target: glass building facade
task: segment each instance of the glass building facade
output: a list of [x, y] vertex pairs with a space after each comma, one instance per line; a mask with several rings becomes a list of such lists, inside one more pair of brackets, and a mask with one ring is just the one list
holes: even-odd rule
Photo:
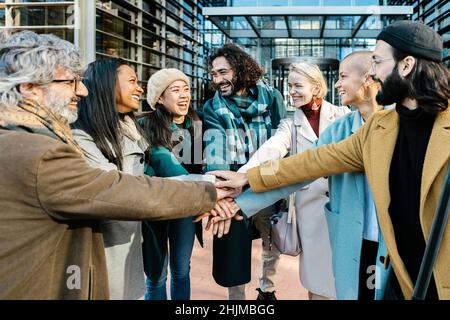
[[[329, 0], [232, 0], [222, 1], [218, 0], [211, 3], [212, 8], [204, 13], [209, 16], [210, 21], [206, 25], [206, 33], [217, 34], [219, 29], [234, 42], [243, 44], [267, 69], [270, 65], [270, 60], [279, 58], [305, 56], [321, 58], [341, 59], [353, 50], [370, 49], [374, 47], [376, 37], [383, 27], [399, 19], [408, 19], [413, 12], [413, 7], [408, 5], [388, 5], [385, 0], [345, 0], [341, 1]], [[213, 45], [221, 45], [218, 41]]]
[[107, 57], [118, 56], [127, 60], [137, 71], [138, 76], [142, 81], [144, 88], [148, 79], [153, 73], [162, 68], [178, 68], [190, 77], [192, 89], [192, 102], [196, 107], [202, 98], [205, 78], [204, 62], [203, 37], [201, 30], [204, 26], [204, 18], [201, 13], [202, 3], [196, 0], [136, 0], [132, 1], [118, 0], [112, 1], [96, 0], [96, 27], [95, 50], [97, 57]]
[[39, 33], [51, 33], [75, 43], [75, 31], [77, 23], [76, 18], [76, 8], [78, 1], [42, 1], [10, 0], [0, 0], [0, 30], [5, 29], [9, 31], [32, 30]]
[[[204, 36], [201, 30], [204, 29], [204, 17], [201, 12], [204, 2], [196, 0], [109, 0], [40, 1], [0, 0], [0, 28], [11, 32], [27, 29], [42, 33], [53, 33], [78, 45], [84, 54], [87, 63], [99, 57], [122, 57], [135, 69], [144, 89], [151, 74], [164, 67], [180, 69], [188, 75], [191, 80], [193, 105], [197, 107], [204, 95], [205, 82], [207, 77], [204, 67]], [[148, 108], [144, 100], [143, 111]]]
[[410, 5], [414, 7], [414, 12], [411, 18], [416, 21], [421, 21], [430, 26], [442, 36], [444, 41], [444, 62], [448, 65], [450, 65], [450, 0], [388, 0], [389, 5]]
[[[374, 48], [376, 36], [384, 26], [398, 19], [422, 20], [440, 33], [444, 37], [446, 62], [450, 63], [450, 0], [252, 0], [75, 0], [71, 1], [51, 0], [32, 1], [22, 0], [0, 0], [0, 30], [14, 31], [28, 29], [44, 33], [53, 33], [78, 45], [84, 54], [87, 63], [99, 57], [120, 57], [126, 60], [135, 68], [143, 87], [151, 74], [163, 67], [174, 67], [183, 70], [192, 80], [193, 104], [197, 108], [209, 95], [207, 88], [208, 76], [205, 66], [206, 58], [213, 48], [231, 41], [241, 45], [267, 70], [267, 76], [274, 84], [277, 80], [272, 78], [272, 59], [303, 57], [340, 60], [351, 51]], [[143, 109], [148, 109], [144, 102]]]

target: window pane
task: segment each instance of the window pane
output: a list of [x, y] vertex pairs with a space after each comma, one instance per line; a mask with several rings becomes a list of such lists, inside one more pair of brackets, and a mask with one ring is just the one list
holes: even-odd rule
[[134, 60], [133, 52], [135, 52], [135, 47], [126, 41], [107, 35], [102, 34], [101, 32], [97, 32], [96, 36], [97, 52], [105, 54], [112, 56], [119, 56], [128, 59]]
[[143, 31], [142, 36], [142, 44], [146, 46], [159, 51], [160, 49], [160, 42], [159, 38], [149, 32]]
[[64, 6], [40, 7], [14, 7], [10, 10], [12, 19], [14, 20], [14, 25], [31, 26], [44, 26], [67, 25], [74, 25], [73, 6], [62, 5]]
[[4, 26], [5, 24], [5, 11], [4, 9], [0, 9], [0, 26]]
[[113, 17], [98, 10], [97, 13], [97, 28], [106, 32], [117, 35], [120, 37], [131, 40], [132, 36], [132, 30], [131, 26], [127, 23], [123, 21]]
[[143, 17], [143, 21], [142, 24], [144, 28], [155, 33], [155, 34], [160, 35], [161, 33], [161, 26], [157, 23], [147, 17]]
[[150, 64], [156, 67], [161, 67], [161, 62], [160, 55], [157, 54], [151, 51], [144, 48], [143, 51], [143, 62], [146, 63]]

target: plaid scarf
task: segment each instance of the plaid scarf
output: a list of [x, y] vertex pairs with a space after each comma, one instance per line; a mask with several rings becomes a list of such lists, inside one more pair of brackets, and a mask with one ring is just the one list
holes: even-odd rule
[[258, 146], [264, 142], [270, 137], [272, 128], [271, 114], [268, 107], [273, 102], [273, 88], [260, 80], [255, 87], [251, 88], [246, 96], [233, 96], [229, 98], [223, 97], [218, 91], [213, 98], [206, 103], [205, 107], [210, 108], [222, 119], [225, 125], [226, 137], [226, 155], [229, 156], [232, 163], [245, 164], [250, 156], [257, 150]]
[[0, 127], [12, 130], [23, 130], [48, 136], [59, 140], [73, 147], [81, 154], [83, 154], [82, 150], [73, 138], [70, 127], [66, 120], [52, 112], [46, 107], [37, 103], [34, 101], [25, 99], [20, 101], [16, 107], [0, 106]]

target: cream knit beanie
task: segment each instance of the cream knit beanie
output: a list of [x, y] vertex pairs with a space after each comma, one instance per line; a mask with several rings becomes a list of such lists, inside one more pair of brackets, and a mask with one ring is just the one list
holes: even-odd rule
[[188, 77], [181, 71], [172, 67], [167, 69], [162, 69], [158, 71], [151, 76], [148, 81], [147, 90], [147, 101], [151, 108], [155, 111], [157, 101], [170, 84], [175, 81], [180, 80], [186, 82], [190, 87], [190, 82]]

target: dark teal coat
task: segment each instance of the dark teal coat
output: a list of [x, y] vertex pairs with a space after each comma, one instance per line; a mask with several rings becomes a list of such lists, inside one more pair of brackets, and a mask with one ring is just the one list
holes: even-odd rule
[[[229, 287], [248, 283], [251, 279], [251, 250], [252, 242], [257, 232], [254, 227], [251, 219], [246, 219], [242, 222], [232, 221], [229, 233], [221, 238], [214, 237], [213, 250], [213, 276], [217, 284], [225, 287]], [[225, 130], [233, 127], [230, 118], [224, 117], [214, 111], [211, 105], [211, 101], [207, 101], [204, 107], [204, 123], [207, 129], [213, 129], [222, 131], [225, 136]], [[286, 118], [286, 110], [282, 95], [278, 90], [274, 89], [268, 109], [269, 109], [272, 128], [276, 129], [281, 119]], [[208, 147], [212, 145], [217, 152], [221, 147], [221, 142], [217, 142], [211, 141], [209, 145], [206, 141], [206, 154], [207, 164], [206, 171], [217, 170], [229, 170], [236, 171], [243, 165], [235, 164], [226, 164], [226, 160], [222, 159], [224, 164], [212, 164], [208, 163]], [[256, 88], [250, 88], [250, 94], [257, 92]], [[215, 153], [226, 156], [226, 152], [220, 151]], [[236, 109], [232, 109], [233, 113], [240, 112]], [[269, 132], [266, 138], [270, 138], [271, 133]], [[258, 141], [265, 137], [257, 137]], [[245, 119], [245, 121], [251, 121], [251, 119]]]
[[[163, 221], [145, 221], [143, 224], [143, 249], [144, 269], [148, 277], [155, 281], [159, 280], [164, 264], [165, 258], [167, 254], [168, 228], [170, 219]], [[145, 174], [150, 176], [167, 177], [171, 177], [183, 175], [187, 175], [191, 173], [199, 173], [202, 169], [194, 165], [182, 165], [170, 150], [164, 147], [151, 147], [150, 163], [145, 164]], [[195, 224], [195, 230], [197, 238], [203, 248], [202, 227], [201, 222]], [[190, 129], [191, 125], [188, 119], [185, 123], [185, 128]], [[172, 123], [171, 129], [175, 131], [179, 129], [176, 124]]]

